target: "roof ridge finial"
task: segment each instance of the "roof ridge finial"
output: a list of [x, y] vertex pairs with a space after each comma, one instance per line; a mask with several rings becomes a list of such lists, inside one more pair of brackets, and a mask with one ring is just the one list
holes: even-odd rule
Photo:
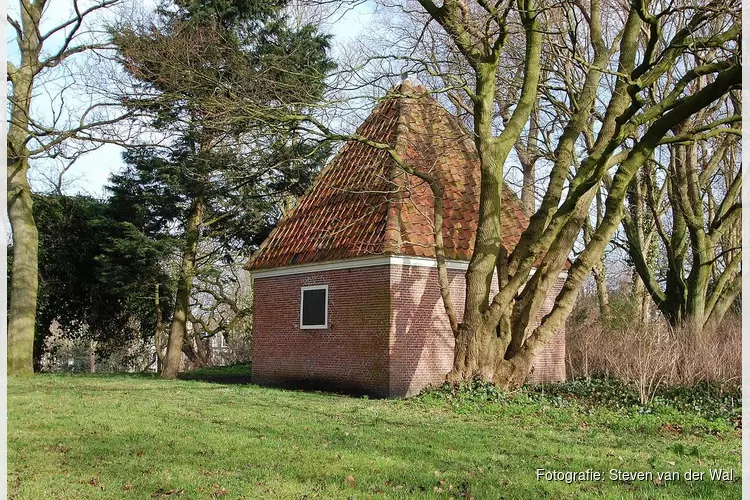
[[415, 91], [419, 93], [425, 91], [423, 84], [415, 77], [411, 75], [408, 71], [401, 72], [401, 83], [398, 88], [402, 92]]

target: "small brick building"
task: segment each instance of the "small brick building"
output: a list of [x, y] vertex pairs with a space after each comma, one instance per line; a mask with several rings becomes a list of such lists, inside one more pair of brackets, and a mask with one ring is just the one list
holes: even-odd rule
[[[429, 185], [398, 168], [388, 152], [351, 140], [322, 172], [291, 214], [283, 218], [247, 265], [253, 276], [254, 303], [252, 379], [259, 384], [330, 389], [386, 397], [402, 397], [416, 394], [425, 387], [442, 383], [453, 362], [454, 340], [442, 302], [437, 277], [432, 220], [434, 201]], [[454, 305], [460, 318], [465, 293], [464, 276], [472, 251], [478, 216], [479, 164], [475, 146], [468, 132], [422, 88], [404, 82], [381, 101], [356, 133], [371, 140], [392, 145], [411, 167], [437, 178], [443, 192], [443, 234]], [[559, 333], [537, 360], [531, 377], [535, 382], [565, 379], [564, 331]], [[504, 185], [502, 228], [503, 244], [511, 251], [528, 223], [528, 217], [516, 195]], [[562, 285], [562, 276], [541, 313], [546, 315]]]

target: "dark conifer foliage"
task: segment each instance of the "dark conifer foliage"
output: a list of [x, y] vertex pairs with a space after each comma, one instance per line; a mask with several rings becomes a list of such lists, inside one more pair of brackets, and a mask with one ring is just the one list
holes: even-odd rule
[[155, 241], [168, 238], [176, 242], [181, 254], [164, 376], [175, 377], [192, 313], [191, 296], [196, 278], [221, 274], [215, 267], [247, 257], [297, 195], [302, 193], [330, 154], [329, 146], [304, 133], [299, 117], [312, 112], [324, 95], [326, 75], [335, 67], [328, 54], [330, 39], [311, 25], [291, 27], [284, 16], [284, 2], [219, 0], [204, 2], [178, 0], [160, 5], [154, 19], [124, 23], [112, 31], [122, 65], [130, 76], [128, 91], [122, 94], [123, 104], [147, 117], [161, 143], [156, 147], [135, 148], [125, 153], [126, 170], [111, 179], [112, 204], [120, 210], [131, 212], [144, 228], [144, 236]]
[[99, 354], [106, 355], [110, 351], [141, 337], [153, 336], [157, 316], [153, 298], [154, 286], [158, 283], [161, 287], [163, 315], [169, 312], [171, 291], [170, 280], [162, 266], [162, 257], [169, 247], [169, 240], [154, 240], [144, 236], [144, 219], [119, 210], [123, 207], [85, 196], [34, 195], [34, 215], [38, 225], [40, 238], [39, 268], [40, 282], [39, 305], [37, 310], [34, 361], [38, 368], [44, 340], [49, 333], [51, 323], [56, 322], [66, 338], [74, 339], [84, 337], [97, 341]]

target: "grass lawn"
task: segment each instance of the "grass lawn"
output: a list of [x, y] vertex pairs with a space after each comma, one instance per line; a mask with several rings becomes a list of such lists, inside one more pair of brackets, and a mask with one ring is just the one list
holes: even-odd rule
[[[645, 415], [604, 409], [584, 411], [575, 405], [558, 407], [541, 400], [457, 407], [437, 398], [424, 397], [410, 400], [372, 400], [318, 393], [289, 391], [239, 384], [209, 383], [195, 380], [165, 381], [145, 376], [119, 375], [40, 375], [27, 379], [10, 379], [8, 391], [8, 497], [40, 500], [56, 498], [367, 498], [375, 497], [483, 498], [740, 498], [740, 433], [724, 422], [684, 413]], [[734, 481], [659, 481], [656, 471], [707, 471], [711, 468], [734, 468]], [[567, 483], [536, 480], [536, 468], [563, 471], [583, 471], [590, 468], [605, 474], [605, 480]], [[653, 472], [653, 480], [616, 481], [608, 478], [610, 470]]]

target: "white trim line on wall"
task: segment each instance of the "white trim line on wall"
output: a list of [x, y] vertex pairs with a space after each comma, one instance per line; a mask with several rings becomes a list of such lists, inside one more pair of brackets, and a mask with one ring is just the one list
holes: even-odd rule
[[[390, 256], [390, 264], [393, 265], [411, 266], [418, 267], [428, 267], [437, 268], [437, 262], [435, 258], [418, 257], [397, 255], [395, 256]], [[460, 270], [464, 271], [468, 269], [469, 263], [468, 261], [446, 260], [446, 269]]]
[[[371, 257], [315, 263], [256, 270], [251, 270], [250, 273], [254, 279], [312, 273], [339, 270], [381, 266], [396, 265], [422, 267], [437, 267], [437, 261], [433, 258], [392, 255], [381, 255]], [[468, 269], [469, 261], [446, 260], [446, 269], [463, 270]]]
[[[437, 268], [437, 261], [433, 258], [397, 255], [380, 255], [377, 256], [319, 263], [315, 263], [256, 270], [251, 270], [250, 273], [253, 279], [294, 275], [330, 271], [392, 265]], [[446, 269], [466, 271], [469, 265], [469, 261], [446, 260]], [[560, 274], [561, 277], [567, 277], [567, 271], [563, 270]], [[531, 275], [536, 270], [532, 268]]]

